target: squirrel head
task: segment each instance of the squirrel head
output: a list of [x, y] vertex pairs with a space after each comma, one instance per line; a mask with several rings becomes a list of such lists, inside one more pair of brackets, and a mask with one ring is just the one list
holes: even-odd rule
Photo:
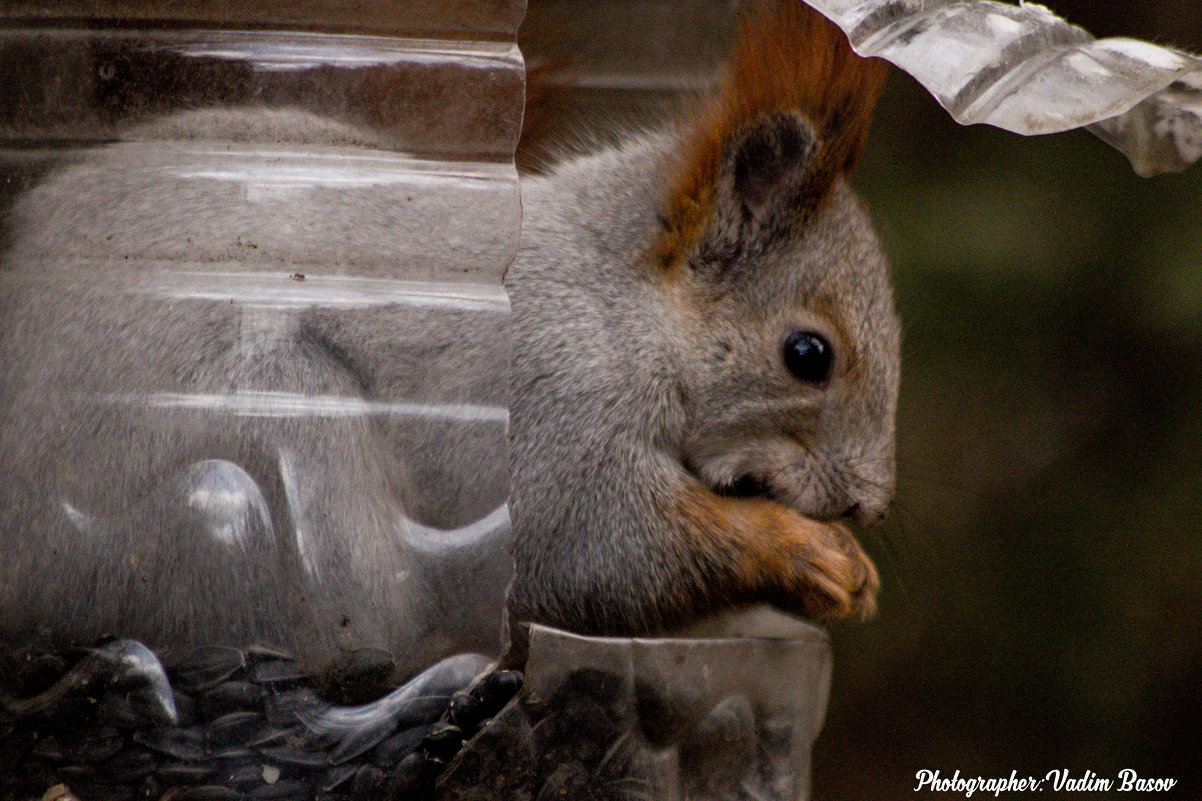
[[740, 30], [726, 88], [684, 131], [677, 164], [662, 206], [662, 229], [648, 255], [669, 293], [678, 358], [688, 364], [679, 374], [687, 417], [681, 460], [701, 482], [722, 493], [764, 496], [821, 521], [850, 515], [862, 523], [879, 520], [892, 498], [894, 475], [893, 423], [899, 379], [899, 325], [893, 305], [888, 269], [868, 218], [845, 181], [861, 148], [886, 65], [856, 57], [840, 30], [796, 0], [757, 5]]
[[893, 423], [899, 379], [899, 332], [887, 266], [868, 218], [844, 180], [859, 153], [886, 67], [854, 56], [843, 34], [797, 0], [755, 1], [739, 32], [727, 88], [681, 126], [640, 136], [569, 161], [523, 185], [522, 247], [506, 278], [512, 309], [513, 367], [510, 386], [511, 504], [517, 573], [510, 601], [515, 616], [580, 631], [611, 634], [663, 631], [727, 608], [764, 601], [804, 615], [862, 614], [872, 608], [876, 571], [843, 525], [825, 522], [848, 515], [871, 523], [885, 511], [893, 490]]

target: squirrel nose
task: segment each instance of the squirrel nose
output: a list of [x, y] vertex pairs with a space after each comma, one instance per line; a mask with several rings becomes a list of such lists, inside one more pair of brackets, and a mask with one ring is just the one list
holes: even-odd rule
[[858, 503], [854, 503], [845, 510], [841, 516], [842, 518], [854, 520], [857, 524], [865, 526], [870, 526], [878, 524], [885, 518], [887, 510], [887, 506], [883, 504], [878, 507], [871, 508]]

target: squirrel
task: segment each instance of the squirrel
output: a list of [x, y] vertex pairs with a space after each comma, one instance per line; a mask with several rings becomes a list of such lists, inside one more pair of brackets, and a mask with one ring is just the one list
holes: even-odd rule
[[871, 615], [879, 582], [877, 570], [840, 519], [878, 522], [891, 500], [894, 481], [894, 418], [899, 379], [899, 330], [886, 263], [867, 215], [845, 181], [858, 157], [885, 73], [885, 63], [855, 56], [841, 30], [796, 0], [756, 3], [741, 20], [724, 89], [687, 122], [575, 160], [524, 184], [522, 245], [505, 278], [513, 313], [510, 450], [516, 577], [510, 600], [511, 616], [586, 633], [636, 635], [665, 631], [727, 609], [761, 601], [810, 618]]
[[[483, 475], [479, 454], [502, 446], [440, 422], [421, 442], [455, 439], [446, 475], [471, 477], [470, 518], [448, 508], [423, 518], [406, 474], [404, 443], [371, 405], [412, 396], [411, 362], [472, 349], [476, 363], [496, 363], [496, 397], [504, 391], [505, 300], [472, 300], [493, 311], [446, 320], [426, 310], [398, 315], [365, 291], [330, 309], [265, 274], [182, 286], [172, 256], [273, 222], [243, 214], [222, 181], [163, 181], [178, 172], [175, 130], [190, 130], [206, 141], [272, 142], [309, 135], [315, 144], [358, 145], [360, 132], [290, 109], [199, 108], [149, 122], [152, 147], [122, 141], [77, 155], [19, 196], [7, 217], [9, 244], [0, 283], [0, 538], [9, 557], [0, 568], [0, 643], [48, 628], [52, 639], [78, 645], [108, 633], [176, 651], [217, 642], [279, 644], [320, 665], [346, 649], [378, 646], [396, 654], [401, 675], [458, 649], [495, 647], [511, 544], [516, 574], [508, 604], [513, 619], [613, 635], [661, 632], [728, 609], [764, 602], [811, 618], [870, 614], [878, 572], [841, 520], [874, 523], [891, 501], [899, 336], [886, 263], [867, 216], [845, 180], [861, 149], [885, 65], [855, 57], [841, 32], [796, 0], [759, 5], [740, 27], [727, 87], [690, 121], [563, 164], [551, 175], [523, 180], [521, 245], [505, 279], [512, 316], [509, 391], [509, 519], [505, 518], [505, 475]], [[395, 237], [405, 212], [386, 215], [370, 197], [360, 215], [337, 194], [313, 195], [336, 220], [356, 220], [356, 243]], [[309, 415], [272, 407], [273, 398], [327, 404]], [[269, 207], [297, 214], [291, 198], [269, 197]]]

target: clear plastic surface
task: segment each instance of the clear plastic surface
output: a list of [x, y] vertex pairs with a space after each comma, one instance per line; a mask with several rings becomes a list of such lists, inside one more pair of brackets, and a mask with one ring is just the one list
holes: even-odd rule
[[717, 89], [722, 75], [723, 56], [730, 48], [739, 4], [704, 0], [609, 0], [605, 2], [582, 2], [578, 0], [532, 0], [521, 32], [522, 50], [532, 71], [533, 102], [525, 123], [519, 166], [538, 171], [558, 162], [563, 153], [590, 149], [596, 142], [618, 139], [630, 132], [673, 120], [684, 98]]
[[830, 649], [824, 630], [791, 621], [787, 638], [625, 639], [584, 637], [540, 626], [531, 626], [523, 692], [457, 755], [438, 780], [444, 798], [594, 797], [653, 798], [662, 801], [724, 801], [728, 799], [801, 800], [809, 797], [810, 749], [823, 721], [830, 680]]
[[150, 27], [162, 25], [203, 25], [215, 28], [259, 28], [334, 31], [368, 31], [393, 36], [419, 35], [432, 38], [513, 41], [525, 9], [525, 0], [412, 0], [402, 3], [385, 0], [359, 0], [349, 5], [343, 0], [272, 0], [213, 3], [206, 0], [161, 0], [152, 3], [134, 0], [8, 0], [2, 15], [8, 19], [71, 24], [84, 20], [100, 21], [112, 25], [133, 24]]
[[538, 62], [551, 61], [556, 66], [544, 79], [572, 87], [573, 94], [602, 90], [618, 90], [626, 92], [694, 91], [711, 88], [719, 77], [722, 58], [730, 43], [737, 4], [699, 0], [675, 0], [671, 2], [631, 2], [627, 0], [603, 0], [591, 2], [555, 2], [551, 0], [532, 0], [523, 35]]
[[909, 73], [961, 124], [986, 123], [1018, 134], [1035, 135], [1085, 127], [1125, 154], [1141, 176], [1184, 169], [1202, 157], [1202, 60], [1190, 54], [1138, 40], [1118, 37], [1099, 40], [1038, 4], [1021, 2], [1017, 6], [986, 0], [805, 0], [842, 28], [859, 54], [882, 57]]
[[[525, 67], [514, 40], [522, 4], [497, 3], [458, 17], [455, 3], [417, 11], [373, 3], [350, 21], [331, 4], [296, 5], [289, 13], [256, 4], [73, 4], [10, 4], [0, 15], [0, 218], [0, 529], [7, 558], [0, 568], [0, 638], [13, 654], [36, 642], [48, 654], [114, 634], [146, 643], [169, 665], [200, 647], [276, 648], [315, 671], [328, 670], [367, 648], [390, 654], [393, 679], [410, 675], [451, 653], [499, 651], [501, 611], [511, 571], [507, 497], [508, 302], [499, 282], [516, 249], [521, 211], [513, 155], [521, 123]], [[245, 29], [270, 20], [293, 31]]]

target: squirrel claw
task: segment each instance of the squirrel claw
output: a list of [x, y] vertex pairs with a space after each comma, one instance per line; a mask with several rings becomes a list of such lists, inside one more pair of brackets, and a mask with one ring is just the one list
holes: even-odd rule
[[794, 600], [800, 600], [800, 611], [804, 616], [817, 619], [852, 618], [863, 620], [870, 618], [876, 611], [876, 599], [880, 586], [879, 573], [870, 558], [847, 528], [839, 524], [830, 524], [823, 526], [828, 536], [817, 542], [811, 542], [799, 558], [801, 579], [806, 588]]

